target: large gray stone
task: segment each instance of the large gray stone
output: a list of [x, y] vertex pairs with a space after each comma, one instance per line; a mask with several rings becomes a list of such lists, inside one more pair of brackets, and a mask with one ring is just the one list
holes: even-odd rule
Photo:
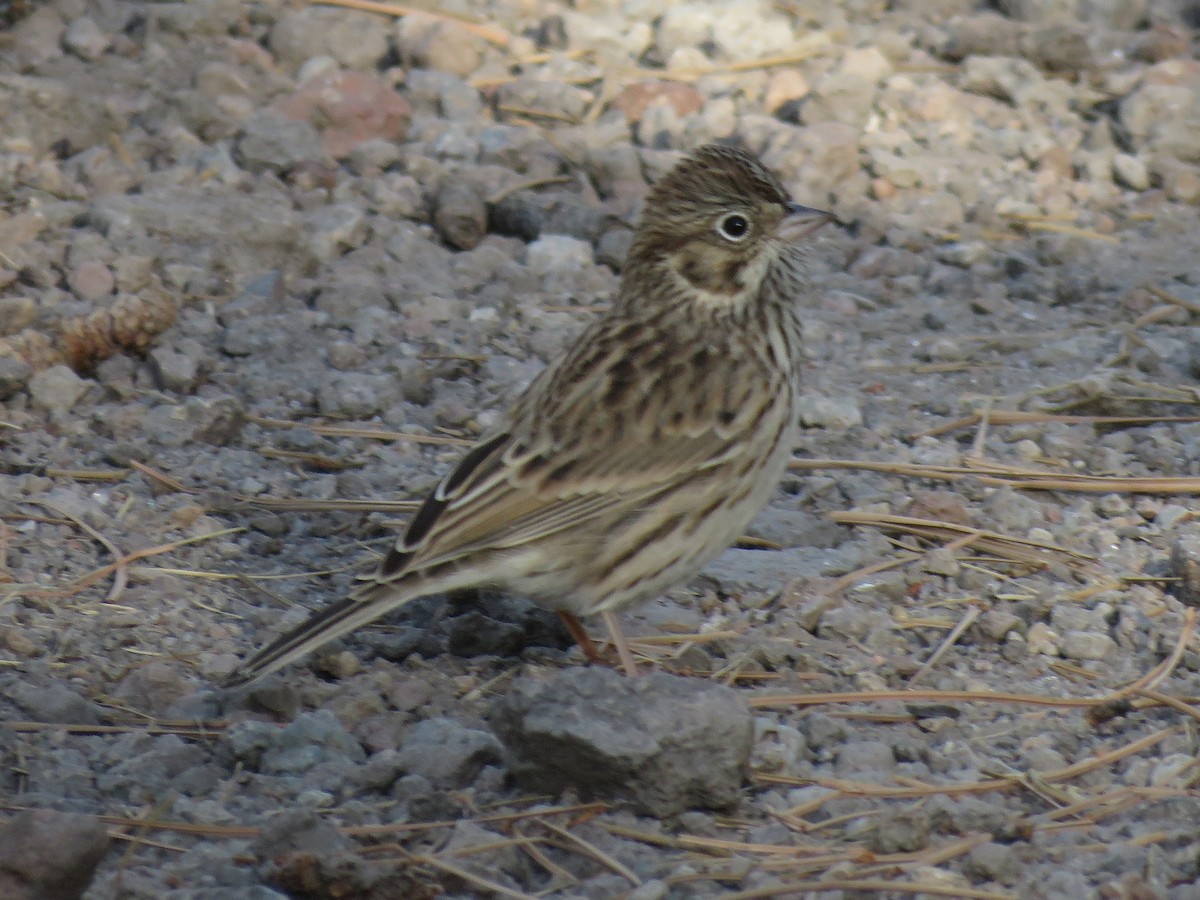
[[497, 706], [494, 722], [498, 733], [510, 751], [510, 770], [530, 789], [555, 793], [571, 787], [586, 796], [628, 800], [638, 811], [657, 816], [672, 815], [691, 808], [723, 808], [737, 801], [751, 750], [753, 725], [749, 710], [735, 691], [717, 684], [660, 673], [629, 679], [610, 669], [588, 668], [558, 672], [547, 681], [520, 680]]
[[109, 840], [104, 825], [92, 816], [44, 810], [19, 812], [0, 828], [0, 895], [8, 900], [75, 900], [83, 895], [91, 881], [96, 867], [108, 848]]

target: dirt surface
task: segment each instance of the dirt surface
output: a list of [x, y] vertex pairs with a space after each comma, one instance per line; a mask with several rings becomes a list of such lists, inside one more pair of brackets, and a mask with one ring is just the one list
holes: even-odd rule
[[[1191, 0], [997, 2], [514, 2], [438, 4], [477, 19], [377, 15], [299, 3], [62, 1], [0, 7], [0, 625], [0, 895], [31, 898], [512, 897], [605, 898], [855, 896], [1190, 898], [1200, 893], [1197, 739], [1200, 650], [1191, 606], [1200, 596], [1200, 65]], [[759, 153], [803, 203], [833, 209], [845, 224], [822, 235], [806, 296], [805, 432], [794, 469], [744, 540], [689, 584], [624, 618], [656, 674], [633, 685], [585, 664], [554, 617], [516, 597], [429, 597], [248, 691], [228, 695], [215, 686], [246, 654], [341, 592], [376, 558], [411, 504], [610, 295], [646, 187], [689, 147], [728, 137]]]

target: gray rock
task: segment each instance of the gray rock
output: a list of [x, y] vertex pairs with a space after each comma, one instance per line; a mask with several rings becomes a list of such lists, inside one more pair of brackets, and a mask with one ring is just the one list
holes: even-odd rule
[[807, 745], [803, 734], [795, 728], [780, 723], [769, 717], [761, 716], [755, 718], [755, 741], [750, 763], [755, 771], [784, 772], [790, 771], [806, 755]]
[[1013, 883], [1021, 868], [1021, 862], [1012, 846], [993, 842], [988, 842], [970, 849], [963, 867], [970, 874], [982, 879], [1008, 884]]
[[225, 445], [236, 440], [245, 421], [245, 412], [238, 401], [228, 395], [210, 399], [190, 398], [182, 405], [164, 404], [154, 407], [146, 416], [143, 423], [143, 433], [151, 440], [163, 447], [177, 447], [196, 441], [217, 445]]
[[1021, 58], [994, 56], [970, 56], [964, 62], [961, 86], [965, 90], [991, 96], [1017, 104], [1024, 94], [1042, 81], [1042, 76], [1031, 63]]
[[365, 70], [374, 69], [388, 50], [389, 19], [378, 15], [335, 8], [305, 7], [282, 15], [274, 24], [268, 38], [269, 46], [283, 64], [294, 70], [313, 57], [328, 56], [347, 68]]
[[108, 849], [109, 843], [106, 827], [92, 816], [46, 810], [18, 812], [0, 831], [0, 895], [7, 900], [75, 900], [83, 896], [93, 878], [95, 869]]
[[961, 570], [961, 566], [954, 551], [945, 547], [940, 547], [927, 552], [923, 558], [921, 564], [922, 570], [931, 574], [952, 577], [958, 575]]
[[152, 660], [146, 665], [133, 668], [116, 688], [115, 695], [143, 712], [161, 714], [173, 703], [193, 690], [194, 684], [184, 676], [180, 668], [162, 661]]
[[288, 727], [276, 731], [269, 745], [264, 748], [260, 762], [261, 771], [272, 774], [294, 774], [308, 771], [331, 756], [343, 757], [351, 762], [361, 762], [367, 757], [361, 745], [327, 709], [299, 715]]
[[372, 307], [386, 309], [389, 305], [384, 286], [376, 273], [365, 267], [350, 265], [338, 265], [330, 274], [314, 304], [317, 309], [329, 315], [332, 323], [339, 326], [351, 326], [360, 310]]
[[475, 72], [482, 62], [487, 45], [483, 39], [456, 22], [417, 13], [404, 16], [396, 22], [394, 30], [397, 48], [402, 59], [408, 66], [444, 71], [460, 77], [465, 77]]
[[528, 247], [526, 258], [527, 265], [534, 274], [541, 277], [567, 275], [585, 270], [593, 266], [593, 256], [591, 248], [588, 244], [575, 238], [557, 234], [551, 234], [540, 238]]
[[868, 837], [868, 845], [872, 851], [883, 854], [908, 853], [922, 849], [928, 845], [931, 834], [931, 816], [919, 806], [888, 809], [875, 821]]
[[457, 76], [447, 72], [418, 68], [414, 68], [407, 73], [405, 81], [405, 92], [416, 109], [434, 112], [451, 121], [473, 122], [478, 120], [483, 111], [483, 101], [479, 92]]
[[1116, 650], [1117, 646], [1114, 640], [1106, 634], [1088, 631], [1072, 630], [1064, 633], [1062, 639], [1062, 652], [1068, 658], [1082, 661], [1106, 659]]
[[853, 741], [844, 744], [837, 749], [836, 771], [841, 775], [869, 780], [873, 777], [884, 777], [884, 773], [891, 773], [896, 767], [895, 755], [891, 745], [882, 741]]
[[307, 122], [290, 119], [277, 112], [266, 110], [255, 114], [245, 122], [237, 146], [237, 157], [240, 164], [249, 171], [258, 173], [264, 171], [285, 172], [304, 162], [321, 160], [325, 157], [320, 136], [314, 127]]
[[400, 387], [391, 376], [366, 372], [345, 372], [339, 373], [325, 381], [318, 387], [317, 396], [318, 408], [322, 414], [348, 418], [364, 418], [377, 414], [399, 400]]
[[832, 398], [810, 394], [805, 394], [800, 397], [798, 404], [798, 413], [801, 423], [807, 427], [846, 429], [862, 425], [863, 420], [861, 411], [856, 400], [851, 397]]
[[154, 347], [149, 354], [159, 384], [165, 389], [179, 393], [190, 393], [195, 389], [200, 377], [201, 360], [168, 347]]
[[461, 250], [469, 250], [478, 246], [486, 234], [488, 221], [488, 212], [485, 200], [478, 186], [456, 179], [450, 179], [443, 184], [437, 195], [434, 206], [433, 222], [440, 236], [448, 243]]
[[1123, 30], [1133, 30], [1146, 19], [1148, 8], [1148, 0], [999, 0], [999, 8], [1013, 18], [1022, 21], [1041, 24], [1066, 25], [1082, 21], [1094, 25]]
[[0, 356], [0, 401], [6, 400], [27, 386], [33, 371], [31, 366], [18, 356]]
[[63, 43], [66, 49], [80, 58], [88, 61], [96, 59], [105, 53], [111, 44], [111, 40], [95, 21], [85, 15], [76, 19], [69, 24], [63, 36]]
[[60, 682], [54, 682], [36, 687], [28, 682], [20, 681], [7, 687], [5, 694], [6, 699], [16, 704], [33, 721], [51, 723], [76, 724], [94, 724], [100, 721], [100, 711], [98, 707]]
[[55, 365], [36, 373], [29, 379], [28, 386], [31, 397], [35, 406], [53, 413], [67, 413], [88, 390], [90, 382], [81, 378], [66, 365]]
[[1139, 148], [1173, 157], [1185, 162], [1200, 162], [1200, 94], [1194, 82], [1190, 84], [1146, 84], [1123, 101], [1120, 107], [1120, 119]]
[[468, 728], [452, 719], [436, 718], [426, 720], [413, 727], [405, 737], [403, 745], [397, 751], [396, 764], [408, 773], [422, 775], [438, 788], [461, 788], [469, 785], [483, 766], [501, 760], [503, 751], [500, 742], [488, 732]]
[[153, 803], [165, 793], [176, 787], [175, 783], [180, 774], [203, 763], [208, 755], [202, 748], [175, 735], [164, 735], [152, 738], [149, 749], [128, 757], [100, 773], [96, 778], [97, 787], [105, 793], [123, 798], [126, 803]]
[[195, 264], [204, 259], [203, 250], [231, 270], [263, 271], [262, 260], [282, 260], [302, 236], [291, 201], [281, 194], [259, 191], [252, 196], [229, 192], [217, 194], [200, 191], [193, 187], [171, 187], [137, 194], [97, 199], [88, 217], [90, 223], [97, 227], [116, 244], [135, 242], [145, 233], [171, 236], [163, 248], [165, 259]]
[[563, 191], [557, 192], [517, 191], [508, 195], [490, 208], [490, 226], [498, 233], [517, 237], [527, 242], [535, 241], [542, 235], [565, 235], [590, 243], [596, 241], [606, 225], [606, 218], [602, 210], [585, 203], [579, 195]]
[[1128, 154], [1118, 153], [1113, 158], [1113, 174], [1119, 182], [1134, 190], [1141, 191], [1147, 190], [1151, 185], [1150, 175], [1146, 164], [1140, 157]]
[[261, 859], [270, 859], [292, 853], [305, 853], [324, 856], [340, 852], [348, 848], [350, 842], [338, 830], [334, 824], [311, 810], [290, 809], [270, 817], [261, 827], [259, 835], [251, 845], [252, 852]]
[[366, 213], [356, 204], [340, 203], [318, 208], [306, 217], [306, 245], [312, 260], [318, 263], [328, 263], [347, 251], [360, 245], [367, 235], [368, 225]]
[[879, 83], [891, 73], [892, 66], [879, 50], [873, 47], [850, 50], [839, 65], [815, 86], [802, 105], [801, 116], [806, 125], [830, 121], [856, 126], [864, 124], [872, 108]]
[[528, 678], [517, 681], [495, 710], [494, 722], [511, 755], [510, 764], [516, 777], [532, 789], [558, 793], [570, 787], [588, 796], [621, 798], [649, 815], [666, 816], [694, 807], [721, 808], [736, 802], [749, 759], [753, 732], [752, 716], [737, 693], [723, 686], [656, 672], [640, 678], [627, 678], [609, 669], [589, 668], [556, 672], [543, 684]]
[[999, 642], [1004, 640], [1010, 632], [1019, 632], [1024, 630], [1025, 626], [1024, 621], [1012, 613], [1002, 609], [993, 609], [985, 612], [980, 616], [976, 628], [990, 639]]
[[830, 552], [804, 547], [787, 548], [781, 551], [735, 548], [726, 550], [704, 568], [704, 575], [716, 581], [727, 590], [737, 589], [763, 592], [778, 591], [795, 578], [803, 576], [817, 576], [826, 570], [824, 563]]
[[532, 112], [542, 113], [575, 122], [581, 119], [592, 99], [591, 94], [585, 90], [560, 83], [529, 78], [519, 78], [514, 81], [502, 84], [497, 91], [496, 102], [499, 109], [512, 108], [522, 110], [526, 115]]

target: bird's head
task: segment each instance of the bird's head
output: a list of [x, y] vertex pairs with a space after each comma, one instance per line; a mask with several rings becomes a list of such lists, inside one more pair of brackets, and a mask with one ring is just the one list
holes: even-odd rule
[[777, 177], [751, 154], [734, 147], [710, 144], [690, 154], [654, 185], [646, 201], [643, 216], [630, 250], [626, 276], [669, 278], [672, 287], [703, 303], [718, 306], [740, 306], [759, 296], [763, 283], [777, 266], [795, 267], [800, 260], [796, 244], [832, 218], [830, 214], [793, 203]]

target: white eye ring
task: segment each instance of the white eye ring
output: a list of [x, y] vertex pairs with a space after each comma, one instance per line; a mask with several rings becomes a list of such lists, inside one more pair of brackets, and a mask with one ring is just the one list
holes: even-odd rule
[[735, 243], [745, 240], [751, 232], [751, 224], [748, 217], [739, 213], [730, 213], [722, 216], [716, 224], [715, 229], [721, 237]]

